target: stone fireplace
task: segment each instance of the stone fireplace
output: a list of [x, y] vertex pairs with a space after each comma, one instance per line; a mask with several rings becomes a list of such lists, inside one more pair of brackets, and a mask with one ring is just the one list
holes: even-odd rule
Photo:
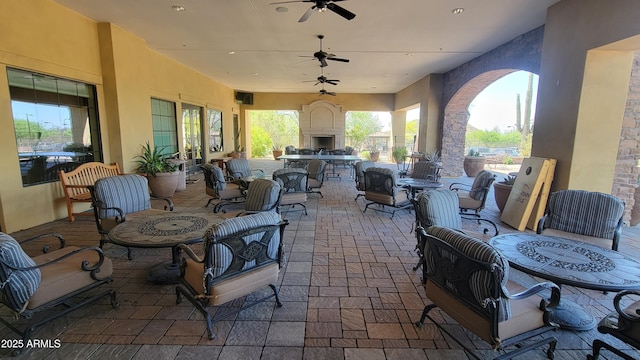
[[300, 144], [300, 148], [321, 149], [329, 150], [334, 149], [344, 149], [345, 145], [345, 113], [340, 106], [324, 100], [319, 100], [307, 105], [303, 105], [299, 114]]

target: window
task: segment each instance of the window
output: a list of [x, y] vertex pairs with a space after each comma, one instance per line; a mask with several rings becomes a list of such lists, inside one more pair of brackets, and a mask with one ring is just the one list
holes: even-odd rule
[[95, 86], [74, 81], [18, 69], [7, 68], [7, 72], [13, 117], [15, 135], [18, 148], [18, 158], [24, 187], [28, 186], [58, 180], [58, 169], [70, 171], [82, 163], [93, 161], [102, 161], [102, 156]]
[[207, 109], [207, 116], [209, 124], [209, 152], [219, 152], [223, 151], [222, 122], [222, 112], [218, 110]]
[[154, 145], [160, 149], [162, 154], [169, 156], [172, 156], [178, 152], [176, 116], [175, 103], [167, 101], [152, 98], [151, 101], [152, 117], [153, 135]]

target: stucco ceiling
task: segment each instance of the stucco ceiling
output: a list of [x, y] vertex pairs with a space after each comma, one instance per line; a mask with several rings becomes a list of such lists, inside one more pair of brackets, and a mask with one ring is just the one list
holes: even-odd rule
[[[355, 18], [349, 21], [330, 11], [314, 14], [305, 22], [297, 22], [312, 4], [301, 2], [271, 5], [279, 0], [54, 0], [60, 4], [99, 22], [110, 22], [144, 39], [149, 47], [236, 90], [252, 92], [289, 92], [312, 93], [322, 88], [313, 81], [323, 72], [329, 79], [340, 79], [338, 86], [326, 85], [327, 90], [339, 93], [395, 93], [431, 73], [443, 73], [545, 23], [546, 9], [559, 0], [351, 0], [338, 2], [340, 6], [356, 14]], [[318, 34], [324, 34], [323, 50], [340, 58], [349, 58], [349, 63], [331, 61], [324, 69], [312, 56], [319, 48]], [[185, 11], [175, 12], [172, 5], [184, 5]], [[461, 14], [452, 14], [453, 8], [465, 8]], [[288, 11], [275, 11], [282, 6]]]

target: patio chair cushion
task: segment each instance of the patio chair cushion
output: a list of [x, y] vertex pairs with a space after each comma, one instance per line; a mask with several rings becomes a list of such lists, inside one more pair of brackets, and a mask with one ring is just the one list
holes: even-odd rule
[[[79, 265], [86, 260], [90, 266], [99, 262], [99, 256], [97, 252], [91, 251], [87, 251], [72, 255], [64, 260], [46, 266], [42, 272], [42, 280], [39, 286], [30, 299], [27, 309], [34, 309], [50, 301], [66, 295], [90, 285], [96, 282], [91, 276], [91, 271], [83, 271]], [[72, 245], [61, 249], [37, 256], [32, 259], [39, 265], [52, 261], [76, 250], [81, 249]], [[105, 256], [99, 272], [95, 273], [96, 278], [100, 280], [105, 279], [111, 276], [113, 271], [112, 261]]]
[[[463, 252], [467, 256], [482, 262], [497, 264], [503, 270], [496, 275], [502, 288], [501, 294], [509, 294], [506, 286], [509, 276], [509, 268], [508, 261], [494, 248], [490, 245], [480, 240], [466, 235], [456, 230], [438, 226], [433, 226], [427, 229], [427, 233], [438, 238]], [[491, 279], [491, 274], [483, 271], [478, 271], [472, 275], [469, 281], [472, 285], [472, 289], [475, 300], [481, 304], [484, 300], [492, 297], [491, 288], [492, 284]], [[508, 298], [502, 297], [498, 303], [498, 321], [503, 321], [508, 320], [511, 316], [511, 311]], [[427, 268], [431, 271], [436, 268], [433, 257], [429, 255], [429, 250], [425, 248], [425, 253]]]
[[477, 174], [475, 179], [469, 192], [469, 197], [480, 202], [486, 195], [491, 184], [495, 179], [494, 175], [488, 171], [484, 170]]
[[270, 210], [275, 207], [280, 196], [280, 185], [275, 181], [267, 179], [256, 179], [249, 184], [245, 205], [245, 211], [265, 211]]
[[456, 192], [449, 190], [434, 190], [421, 192], [416, 198], [416, 202], [420, 205], [415, 209], [420, 212], [417, 217], [423, 222], [422, 226], [427, 227], [435, 225], [460, 230], [462, 229], [462, 220], [459, 214], [459, 201]]
[[18, 242], [12, 237], [4, 233], [0, 233], [0, 260], [3, 265], [0, 266], [0, 280], [4, 285], [4, 290], [2, 294], [7, 297], [3, 302], [10, 304], [13, 311], [20, 312], [24, 309], [26, 304], [37, 289], [41, 281], [41, 272], [39, 269], [25, 270], [13, 270], [8, 267], [18, 267], [22, 268], [36, 266], [35, 261], [26, 254]]
[[126, 214], [137, 212], [151, 208], [150, 197], [147, 178], [143, 176], [134, 174], [122, 175], [109, 177], [97, 180], [95, 184], [95, 191], [97, 196], [103, 203], [99, 210], [99, 216], [103, 219], [120, 215], [116, 210], [105, 208], [119, 208]]
[[548, 206], [549, 212], [545, 226], [560, 231], [599, 238], [608, 239], [613, 239], [619, 222], [624, 212], [624, 206], [623, 202], [614, 196], [607, 194], [596, 192], [592, 192], [581, 190], [561, 190], [553, 193], [550, 197]]

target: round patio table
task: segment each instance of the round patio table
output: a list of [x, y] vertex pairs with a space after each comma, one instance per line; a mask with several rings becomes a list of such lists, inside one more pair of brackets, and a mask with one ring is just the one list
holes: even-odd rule
[[[600, 291], [618, 291], [640, 289], [640, 262], [620, 252], [579, 241], [560, 237], [541, 235], [533, 233], [512, 233], [497, 236], [490, 239], [490, 244], [500, 251], [509, 262], [511, 267], [530, 275], [552, 281], [559, 286], [566, 285]], [[577, 303], [561, 298], [561, 304], [552, 311], [552, 320], [566, 328], [574, 330], [588, 330], [596, 327], [596, 321], [593, 316], [582, 309]]]
[[195, 243], [203, 240], [206, 230], [215, 224], [222, 222], [224, 218], [211, 212], [201, 213], [174, 213], [168, 212], [164, 214], [156, 214], [145, 216], [137, 216], [127, 217], [126, 221], [115, 226], [108, 234], [112, 242], [122, 246], [141, 248], [163, 248], [170, 247], [172, 251], [172, 261], [168, 263], [162, 263], [152, 268], [149, 273], [148, 280], [155, 283], [164, 284], [170, 284], [177, 283], [179, 274], [180, 249], [178, 245]]
[[422, 191], [426, 189], [435, 189], [443, 187], [443, 183], [435, 181], [425, 179], [409, 178], [401, 178], [397, 180], [397, 184], [402, 187], [405, 187], [409, 189], [411, 193], [411, 197], [415, 198], [417, 192]]

